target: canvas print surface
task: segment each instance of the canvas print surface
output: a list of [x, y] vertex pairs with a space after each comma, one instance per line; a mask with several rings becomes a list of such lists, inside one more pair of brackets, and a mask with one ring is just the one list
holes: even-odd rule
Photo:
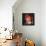
[[25, 25], [34, 25], [34, 13], [23, 13], [22, 16], [22, 24]]

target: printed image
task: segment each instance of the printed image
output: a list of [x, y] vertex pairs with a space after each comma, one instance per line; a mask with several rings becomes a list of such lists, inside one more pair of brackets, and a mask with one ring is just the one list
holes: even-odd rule
[[22, 24], [25, 25], [34, 25], [34, 13], [23, 13], [22, 16]]

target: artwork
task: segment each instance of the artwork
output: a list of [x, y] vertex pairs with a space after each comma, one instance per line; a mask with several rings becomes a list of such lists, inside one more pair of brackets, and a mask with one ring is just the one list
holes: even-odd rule
[[34, 25], [34, 13], [22, 13], [22, 25]]

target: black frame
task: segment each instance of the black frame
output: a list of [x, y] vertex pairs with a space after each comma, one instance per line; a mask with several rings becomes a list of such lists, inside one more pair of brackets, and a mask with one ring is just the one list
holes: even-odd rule
[[[22, 13], [22, 25], [35, 25], [35, 16], [34, 18], [35, 14], [33, 13]], [[24, 20], [26, 15], [32, 16], [33, 20], [32, 18], [33, 23], [31, 24], [25, 24], [25, 20]]]

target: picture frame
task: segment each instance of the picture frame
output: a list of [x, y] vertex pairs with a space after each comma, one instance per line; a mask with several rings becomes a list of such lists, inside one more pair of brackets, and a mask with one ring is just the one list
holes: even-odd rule
[[22, 13], [22, 25], [35, 25], [35, 16], [34, 18], [35, 14], [33, 13]]

